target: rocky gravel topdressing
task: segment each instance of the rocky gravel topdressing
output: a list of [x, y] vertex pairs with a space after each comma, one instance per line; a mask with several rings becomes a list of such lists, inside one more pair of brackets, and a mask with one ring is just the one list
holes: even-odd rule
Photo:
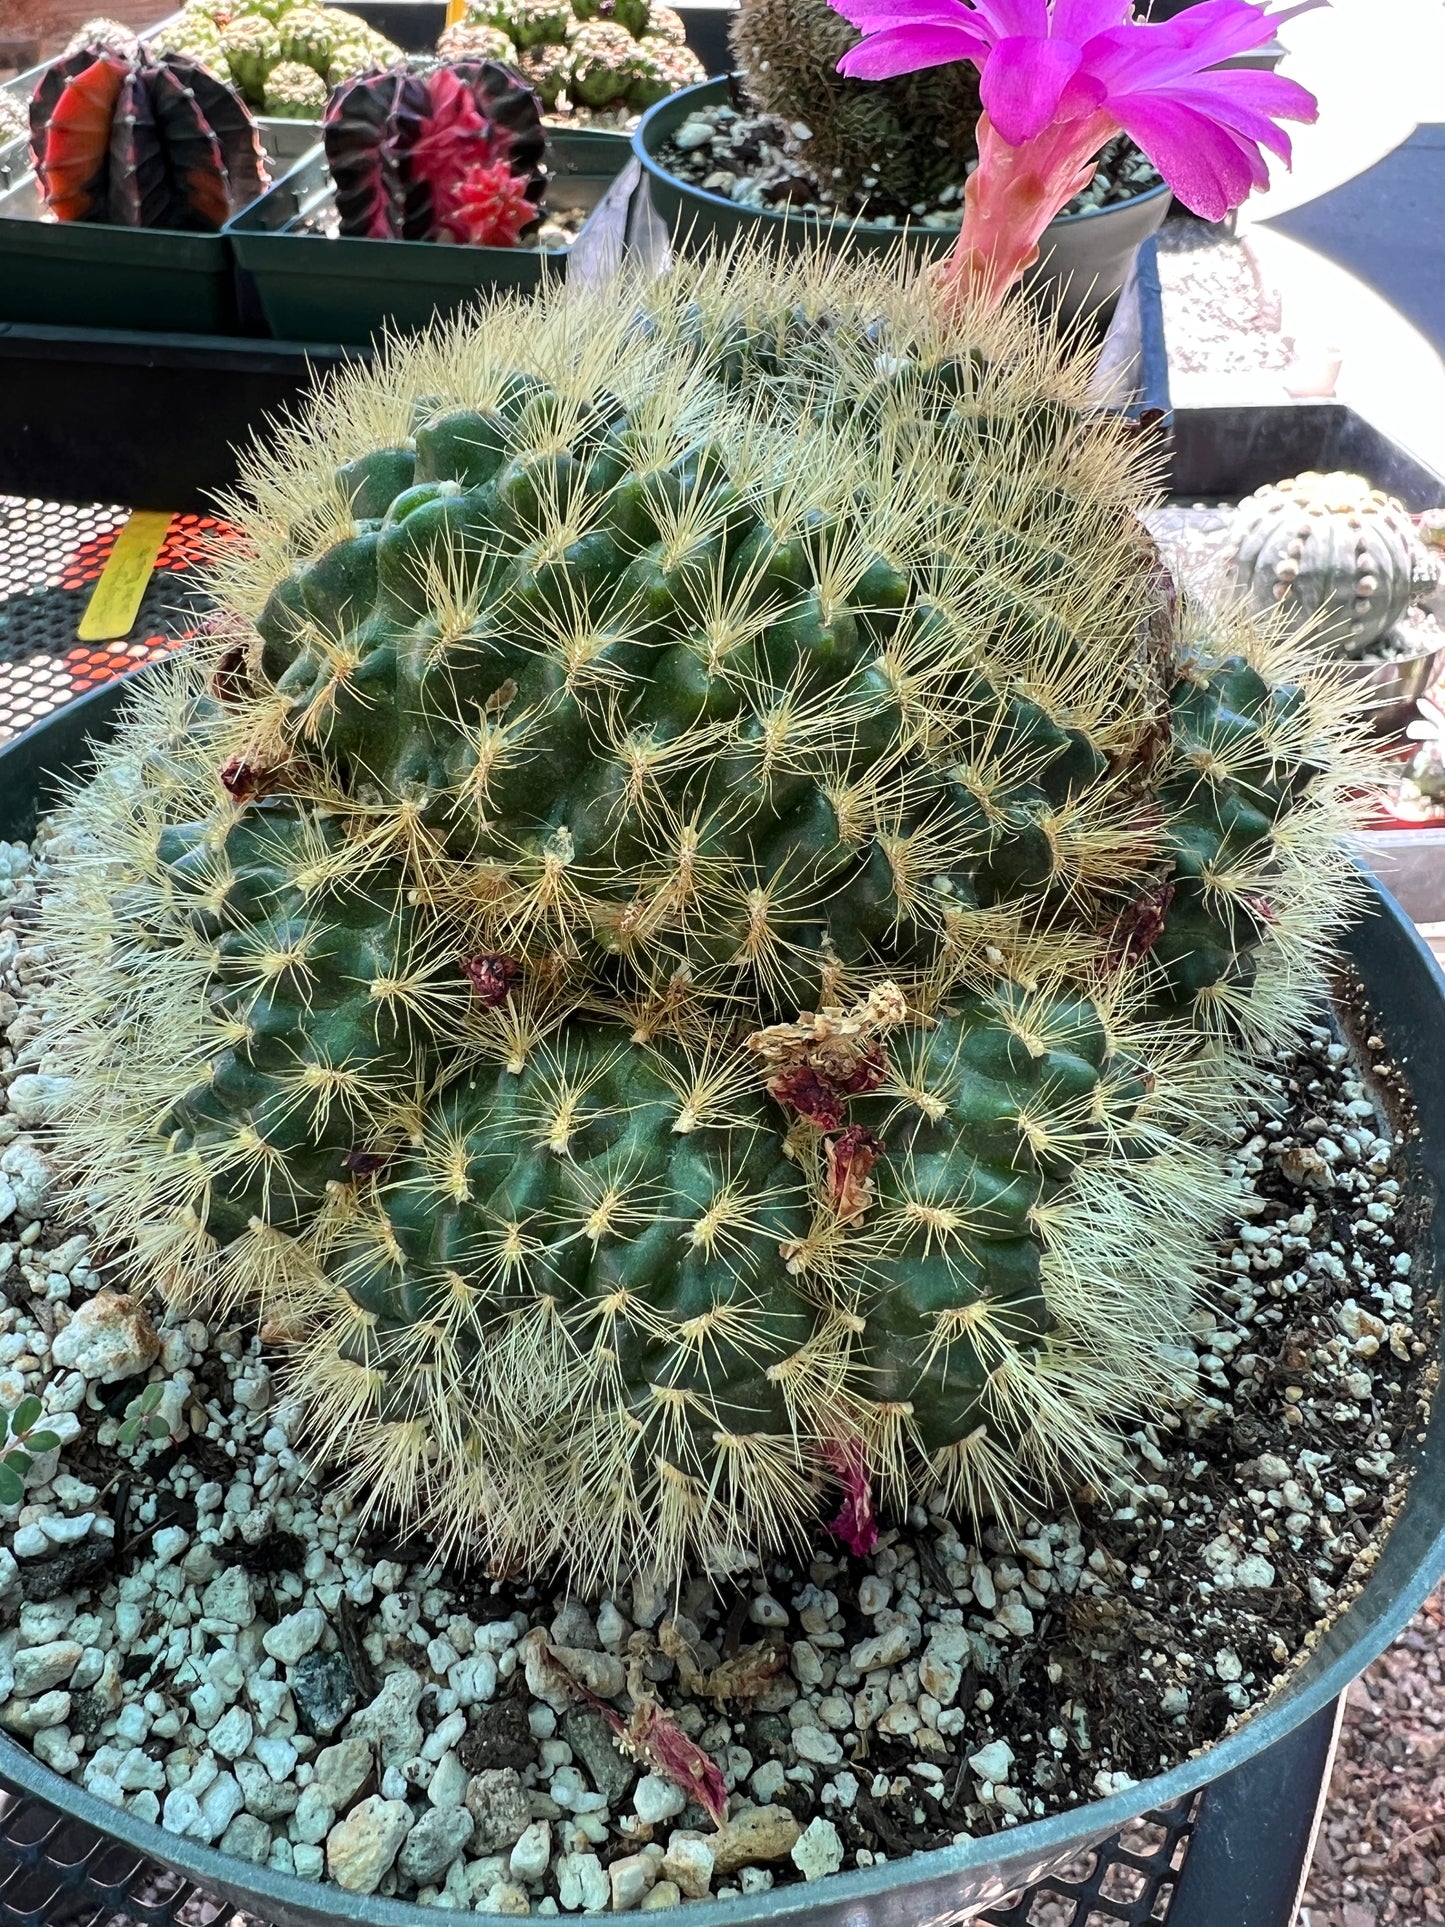
[[1424, 1927], [1445, 1922], [1445, 1588], [1441, 1588], [1391, 1649], [1349, 1689], [1329, 1796], [1300, 1916], [1300, 1927]]
[[[1430, 1382], [1434, 1319], [1411, 1285], [1418, 1226], [1402, 1188], [1398, 1137], [1408, 1114], [1384, 1040], [1364, 1025], [1359, 1056], [1323, 1026], [1272, 1075], [1235, 1153], [1247, 1189], [1236, 1235], [1222, 1247], [1216, 1300], [1179, 1356], [1179, 1411], [1132, 1436], [1136, 1488], [976, 1539], [919, 1508], [859, 1561], [820, 1535], [813, 1557], [691, 1578], [675, 1596], [641, 1574], [621, 1598], [583, 1603], [538, 1586], [428, 1568], [427, 1549], [362, 1526], [310, 1479], [266, 1335], [148, 1311], [111, 1291], [82, 1224], [62, 1222], [41, 1134], [54, 1089], [36, 1045], [46, 960], [31, 932], [37, 888], [65, 846], [0, 846], [0, 970], [8, 1109], [0, 1120], [0, 1404], [38, 1393], [63, 1444], [37, 1462], [0, 1554], [0, 1721], [51, 1767], [145, 1818], [248, 1860], [364, 1891], [503, 1913], [628, 1910], [764, 1889], [990, 1832], [1121, 1789], [1217, 1738], [1266, 1694], [1351, 1593], [1393, 1508]], [[157, 1385], [165, 1438], [122, 1445], [120, 1426], [147, 1380]]]
[[[809, 164], [808, 147], [811, 131], [801, 123], [788, 123], [753, 109], [745, 98], [737, 94], [733, 100], [702, 107], [690, 114], [658, 149], [657, 160], [680, 179], [746, 207], [820, 216], [855, 218], [887, 227], [907, 225], [956, 232], [962, 220], [963, 182], [943, 188], [934, 204], [920, 202], [910, 207], [889, 198], [874, 183], [855, 193], [839, 193], [834, 183], [818, 176]], [[1063, 211], [1069, 215], [1121, 202], [1161, 185], [1161, 177], [1147, 158], [1122, 135], [1103, 148], [1093, 180]]]

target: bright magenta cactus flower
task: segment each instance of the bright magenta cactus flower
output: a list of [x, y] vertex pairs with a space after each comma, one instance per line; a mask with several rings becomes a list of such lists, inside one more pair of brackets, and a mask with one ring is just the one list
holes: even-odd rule
[[1205, 0], [1164, 23], [1134, 21], [1132, 0], [830, 0], [865, 37], [839, 61], [839, 71], [854, 78], [881, 79], [966, 58], [979, 67], [984, 114], [978, 125], [979, 166], [966, 185], [963, 229], [943, 276], [959, 290], [994, 306], [1035, 260], [1044, 228], [1090, 180], [1098, 152], [1114, 135], [1126, 132], [1150, 158], [1181, 201], [1207, 219], [1218, 220], [1268, 180], [1265, 147], [1289, 163], [1292, 148], [1279, 120], [1314, 121], [1318, 104], [1306, 88], [1271, 72], [1217, 69], [1217, 62], [1265, 43], [1280, 22], [1327, 1], [1309, 0], [1274, 15], [1246, 0]]

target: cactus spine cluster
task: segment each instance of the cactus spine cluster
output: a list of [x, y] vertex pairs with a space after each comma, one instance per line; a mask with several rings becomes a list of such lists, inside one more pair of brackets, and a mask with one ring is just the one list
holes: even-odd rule
[[730, 34], [734, 57], [749, 94], [758, 106], [794, 128], [804, 128], [803, 153], [820, 180], [842, 198], [860, 191], [879, 193], [908, 208], [933, 202], [944, 187], [962, 185], [968, 163], [976, 157], [975, 127], [982, 111], [977, 68], [962, 60], [882, 82], [852, 80], [837, 73], [837, 62], [862, 36], [825, 0], [741, 0]]
[[607, 1581], [627, 1562], [737, 1557], [806, 1529], [827, 1486], [1009, 1512], [1059, 1480], [1108, 1477], [1117, 1419], [1157, 1409], [1225, 1192], [1215, 1143], [1250, 1084], [1249, 1057], [1298, 1023], [1346, 896], [1334, 842], [1353, 769], [1329, 687], [1258, 630], [1177, 609], [1131, 509], [1142, 482], [1126, 429], [1083, 412], [1083, 374], [1006, 316], [958, 328], [875, 266], [747, 255], [680, 267], [664, 284], [556, 291], [395, 351], [380, 370], [349, 376], [254, 464], [234, 515], [248, 537], [218, 577], [232, 626], [210, 655], [164, 675], [68, 819], [74, 854], [48, 912], [52, 954], [66, 957], [49, 1048], [74, 1081], [62, 1146], [143, 1283], [258, 1304], [297, 1344], [293, 1383], [360, 1496], [426, 1522], [447, 1546]]
[[1414, 598], [1435, 584], [1436, 570], [1402, 504], [1356, 474], [1307, 472], [1278, 484], [1263, 486], [1238, 506], [1230, 531], [1229, 561], [1240, 589], [1256, 610], [1278, 609], [1297, 625], [1308, 624], [1318, 643], [1347, 658], [1361, 656], [1400, 619]]

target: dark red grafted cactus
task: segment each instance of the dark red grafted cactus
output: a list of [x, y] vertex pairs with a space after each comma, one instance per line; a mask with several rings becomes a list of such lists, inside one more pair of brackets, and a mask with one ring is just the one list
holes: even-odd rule
[[368, 74], [336, 90], [326, 112], [324, 137], [343, 235], [513, 246], [540, 218], [545, 189], [545, 138], [537, 98], [514, 71], [498, 62], [458, 60], [423, 76], [403, 71]]
[[131, 56], [93, 44], [55, 61], [42, 77], [30, 103], [31, 155], [46, 203], [58, 220], [213, 232], [266, 188], [268, 176], [254, 121], [236, 93], [195, 62], [172, 52], [154, 58], [143, 47]]

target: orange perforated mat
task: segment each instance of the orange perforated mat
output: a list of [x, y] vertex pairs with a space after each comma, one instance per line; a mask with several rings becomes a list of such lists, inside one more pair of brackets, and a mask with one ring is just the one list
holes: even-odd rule
[[117, 641], [85, 644], [76, 632], [129, 511], [116, 505], [68, 504], [0, 495], [0, 742], [9, 740], [68, 701], [146, 661], [176, 650], [194, 632], [199, 618], [210, 605], [196, 572], [213, 546], [233, 533], [219, 518], [189, 513], [174, 516], [130, 633]]

